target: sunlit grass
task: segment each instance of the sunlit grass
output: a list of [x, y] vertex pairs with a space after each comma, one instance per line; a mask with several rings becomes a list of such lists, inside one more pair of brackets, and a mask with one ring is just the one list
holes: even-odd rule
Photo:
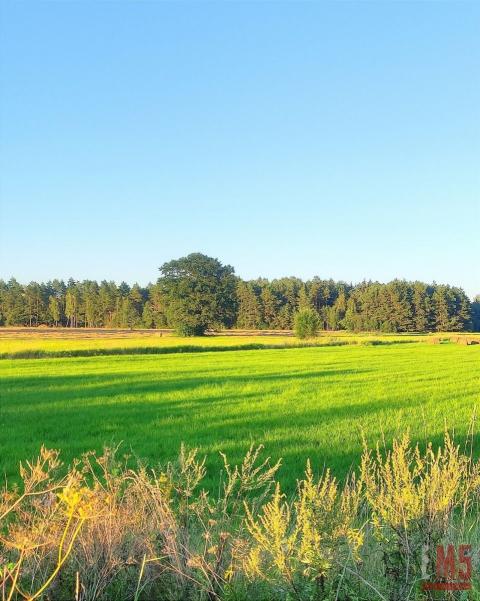
[[153, 331], [100, 331], [57, 329], [20, 330], [14, 332], [0, 331], [0, 358], [13, 358], [17, 356], [28, 358], [38, 356], [97, 353], [119, 354], [131, 351], [132, 353], [155, 352], [195, 349], [239, 349], [245, 347], [284, 347], [304, 345], [367, 344], [371, 342], [387, 343], [396, 342], [423, 342], [431, 340], [439, 335], [391, 334], [382, 334], [370, 333], [354, 334], [346, 332], [324, 332], [317, 338], [305, 342], [291, 335], [260, 334], [250, 335], [246, 334], [214, 335], [199, 337], [185, 338]]
[[21, 339], [15, 338], [0, 338], [0, 356], [6, 354], [31, 351], [43, 351], [49, 353], [63, 351], [131, 349], [138, 348], [152, 349], [190, 346], [206, 347], [219, 346], [224, 347], [262, 343], [271, 344], [290, 345], [297, 341], [294, 337], [270, 336], [266, 337], [256, 336], [235, 337], [221, 336], [210, 336], [193, 338], [184, 338], [170, 335], [142, 337], [133, 335], [126, 337], [101, 337], [64, 339], [50, 338]]
[[131, 450], [153, 463], [174, 458], [182, 441], [209, 454], [210, 467], [216, 467], [216, 452], [222, 450], [238, 461], [252, 442], [263, 443], [272, 458], [284, 457], [280, 478], [290, 491], [308, 456], [316, 466], [328, 465], [341, 476], [358, 460], [363, 434], [372, 443], [383, 438], [389, 440], [409, 428], [414, 439], [439, 441], [446, 423], [454, 429], [459, 440], [466, 434], [471, 416], [480, 399], [480, 346], [406, 344], [388, 346], [358, 346], [164, 355], [122, 356], [23, 360], [4, 360], [0, 362], [1, 403], [0, 408], [0, 473], [11, 477], [16, 471], [18, 461], [35, 454], [41, 443], [63, 450], [68, 459], [88, 449], [101, 449], [102, 445], [123, 441], [125, 453]]

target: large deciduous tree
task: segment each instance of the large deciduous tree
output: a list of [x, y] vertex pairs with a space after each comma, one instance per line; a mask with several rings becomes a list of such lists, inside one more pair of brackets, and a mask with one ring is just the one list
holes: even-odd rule
[[165, 302], [168, 321], [176, 330], [180, 334], [185, 336], [202, 335], [209, 329], [231, 326], [235, 320], [236, 298], [236, 288], [237, 280], [232, 266], [224, 265], [218, 260], [199, 253], [193, 253], [185, 257], [165, 263], [160, 267], [161, 277], [158, 282]]

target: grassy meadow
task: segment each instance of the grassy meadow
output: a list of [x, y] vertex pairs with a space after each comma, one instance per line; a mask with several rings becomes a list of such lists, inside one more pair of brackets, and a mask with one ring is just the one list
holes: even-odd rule
[[227, 335], [222, 334], [188, 338], [176, 336], [169, 332], [161, 332], [154, 330], [115, 330], [18, 328], [0, 331], [0, 358], [25, 358], [73, 356], [85, 356], [97, 354], [146, 354], [191, 351], [240, 349], [254, 347], [258, 348], [308, 346], [405, 342], [418, 342], [436, 338], [428, 335], [400, 334], [380, 334], [370, 333], [354, 334], [346, 332], [324, 333], [313, 341], [300, 341], [289, 332], [232, 332]]
[[[426, 344], [430, 337], [409, 337], [419, 344], [395, 344], [395, 340], [405, 341], [406, 337], [392, 337], [339, 335], [332, 338], [361, 344], [304, 348], [288, 348], [295, 338], [258, 336], [241, 338], [241, 344], [278, 342], [286, 348], [255, 350], [232, 350], [228, 352], [177, 353], [165, 355], [136, 354], [84, 357], [58, 357], [35, 359], [3, 359], [0, 363], [1, 408], [0, 473], [15, 479], [19, 461], [36, 454], [41, 444], [60, 449], [66, 461], [88, 450], [122, 442], [124, 453], [133, 453], [155, 464], [175, 457], [182, 442], [207, 454], [211, 474], [222, 464], [218, 452], [224, 450], [232, 461], [239, 461], [252, 442], [264, 444], [271, 458], [284, 458], [279, 478], [291, 492], [308, 456], [317, 469], [328, 466], [341, 477], [358, 461], [364, 435], [370, 444], [397, 436], [408, 428], [414, 440], [440, 442], [446, 423], [460, 442], [466, 435], [476, 406], [480, 401], [480, 345]], [[141, 336], [133, 334], [124, 338], [34, 338], [4, 337], [0, 342], [0, 354], [27, 350], [62, 350], [98, 348], [138, 348], [139, 344], [176, 346], [181, 342], [173, 336]], [[217, 336], [188, 340], [189, 345], [237, 346], [237, 337]], [[367, 342], [380, 339], [394, 344], [371, 345]]]

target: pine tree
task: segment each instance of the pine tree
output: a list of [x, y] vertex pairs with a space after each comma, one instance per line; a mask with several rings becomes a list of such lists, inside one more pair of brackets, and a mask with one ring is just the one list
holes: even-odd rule
[[450, 315], [450, 304], [446, 286], [438, 286], [435, 291], [432, 298], [434, 304], [435, 322], [435, 329], [438, 331], [449, 331], [452, 325]]
[[119, 327], [132, 329], [141, 325], [141, 321], [140, 316], [137, 311], [132, 301], [129, 296], [122, 298], [120, 306]]
[[154, 315], [150, 301], [147, 301], [143, 307], [142, 316], [142, 323], [143, 327], [149, 329], [154, 327], [155, 325]]
[[413, 314], [413, 329], [419, 332], [423, 332], [429, 329], [429, 327], [427, 297], [427, 286], [419, 282], [415, 282], [413, 286], [413, 296], [412, 300]]
[[468, 329], [472, 324], [472, 310], [470, 301], [466, 295], [463, 290], [458, 290], [459, 301], [458, 304], [458, 309], [459, 329], [461, 330]]
[[275, 325], [276, 328], [282, 330], [287, 330], [292, 329], [293, 325], [293, 315], [290, 310], [289, 305], [285, 304], [280, 308]]
[[476, 332], [480, 332], [480, 295], [476, 295], [471, 305], [471, 323], [472, 331]]
[[167, 319], [165, 298], [162, 293], [160, 285], [157, 284], [149, 287], [148, 293], [155, 327], [160, 328], [164, 328], [170, 326]]
[[299, 290], [298, 299], [297, 303], [298, 311], [301, 311], [305, 309], [310, 309], [312, 308], [312, 304], [310, 299], [307, 293], [305, 285], [302, 285]]
[[12, 277], [7, 284], [3, 294], [3, 307], [1, 312], [4, 317], [5, 325], [9, 326], [16, 325], [24, 325], [27, 323], [26, 310], [26, 306], [23, 291], [23, 287]]
[[81, 284], [80, 289], [83, 294], [80, 295], [83, 301], [83, 305], [84, 327], [97, 327], [101, 323], [99, 296], [99, 288], [97, 282], [91, 281], [86, 281]]
[[49, 298], [49, 313], [54, 325], [57, 327], [59, 323], [61, 318], [60, 305], [59, 299], [55, 296], [51, 295]]
[[257, 329], [261, 326], [262, 318], [260, 303], [258, 298], [253, 288], [252, 284], [248, 283], [240, 282], [237, 287], [238, 312], [237, 315], [237, 327], [244, 329]]
[[27, 317], [28, 315], [28, 325], [30, 326], [39, 324], [41, 320], [42, 314], [44, 311], [44, 305], [41, 288], [39, 284], [35, 282], [32, 282], [26, 286], [24, 290], [24, 297], [26, 312]]
[[113, 282], [108, 282], [104, 280], [100, 285], [98, 295], [98, 301], [99, 323], [105, 327], [112, 326], [113, 324], [117, 303], [117, 299], [119, 298], [119, 292], [115, 283]]
[[78, 291], [73, 287], [69, 287], [66, 293], [65, 302], [65, 315], [67, 319], [67, 325], [73, 328], [77, 327], [78, 313]]
[[269, 285], [267, 284], [262, 288], [260, 296], [262, 312], [262, 320], [265, 326], [270, 329], [274, 327], [277, 313], [278, 309], [278, 303], [276, 298]]

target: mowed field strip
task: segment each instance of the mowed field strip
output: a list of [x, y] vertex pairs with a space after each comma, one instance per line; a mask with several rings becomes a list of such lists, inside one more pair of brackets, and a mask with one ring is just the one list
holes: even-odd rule
[[[33, 358], [47, 356], [69, 356], [77, 354], [107, 354], [181, 352], [187, 350], [223, 350], [247, 348], [253, 346], [260, 348], [277, 347], [310, 346], [377, 343], [388, 344], [395, 342], [420, 342], [439, 338], [438, 334], [433, 335], [417, 334], [380, 334], [370, 333], [354, 334], [340, 331], [324, 333], [312, 340], [302, 341], [290, 334], [272, 331], [259, 333], [232, 331], [227, 335], [211, 335], [200, 337], [180, 337], [152, 330], [113, 330], [71, 329], [13, 328], [0, 330], [0, 358]], [[470, 336], [467, 334], [455, 334], [455, 338]], [[439, 336], [452, 336], [448, 334]]]
[[153, 465], [175, 458], [182, 442], [200, 449], [212, 467], [222, 465], [218, 451], [225, 451], [232, 462], [239, 461], [251, 443], [263, 444], [271, 458], [284, 458], [279, 479], [292, 490], [308, 456], [317, 470], [327, 465], [340, 477], [358, 462], [363, 435], [371, 445], [409, 429], [414, 440], [440, 442], [445, 425], [454, 430], [459, 443], [465, 439], [473, 413], [480, 402], [480, 345], [470, 346], [447, 344], [434, 345], [420, 343], [383, 346], [354, 346], [198, 353], [166, 355], [132, 355], [43, 359], [0, 360], [0, 473], [10, 479], [16, 476], [19, 461], [35, 455], [41, 444], [61, 449], [66, 462], [83, 452], [122, 442], [125, 453], [134, 453]]

